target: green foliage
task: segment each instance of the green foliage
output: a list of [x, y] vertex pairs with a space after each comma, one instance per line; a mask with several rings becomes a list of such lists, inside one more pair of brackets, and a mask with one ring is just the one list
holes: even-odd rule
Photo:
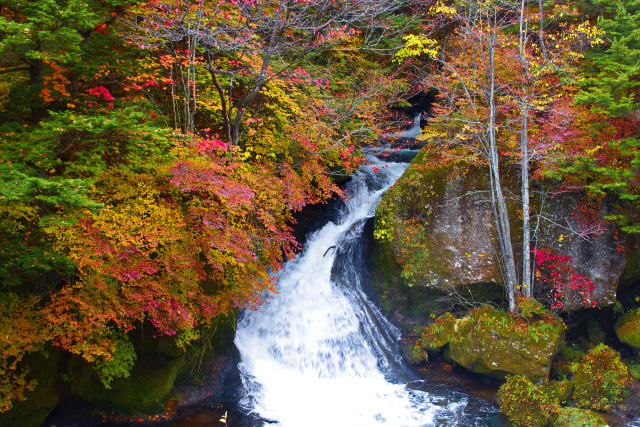
[[603, 198], [607, 196], [615, 196], [620, 204], [616, 212], [605, 217], [605, 219], [618, 223], [623, 232], [634, 234], [640, 233], [637, 210], [640, 205], [640, 197], [636, 183], [637, 175], [640, 168], [640, 138], [634, 137], [632, 138], [615, 139], [607, 142], [605, 151], [598, 153], [601, 147], [590, 153], [575, 155], [570, 163], [560, 169], [561, 173], [567, 176], [579, 177], [585, 184], [585, 188], [589, 194], [596, 198]]
[[605, 411], [611, 410], [613, 405], [621, 402], [627, 394], [631, 379], [628, 368], [622, 361], [618, 352], [601, 343], [588, 352], [578, 365], [574, 378], [575, 387], [573, 396], [579, 407]]
[[549, 425], [557, 417], [560, 412], [560, 405], [557, 397], [552, 397], [545, 393], [542, 387], [535, 385], [524, 376], [510, 376], [507, 380], [499, 389], [496, 397], [500, 405], [501, 412], [504, 413], [515, 426], [532, 427], [543, 427]]
[[133, 367], [137, 356], [133, 345], [127, 336], [124, 335], [113, 340], [115, 344], [112, 352], [107, 356], [100, 359], [95, 362], [94, 367], [106, 389], [111, 389], [110, 383], [116, 378], [128, 378]]
[[99, 22], [95, 12], [90, 7], [90, 2], [82, 0], [69, 0], [65, 1], [45, 0], [34, 2], [24, 0], [10, 1], [4, 0], [2, 6], [11, 8], [14, 14], [26, 17], [22, 22], [8, 19], [4, 16], [0, 17], [0, 33], [2, 37], [0, 44], [0, 55], [5, 61], [10, 58], [17, 60], [36, 61], [46, 60], [67, 63], [79, 60], [81, 51], [82, 33], [90, 30]]
[[615, 116], [625, 116], [638, 109], [640, 105], [636, 93], [640, 83], [637, 78], [640, 73], [640, 6], [636, 0], [599, 0], [594, 2], [593, 7], [600, 10], [599, 25], [605, 32], [607, 43], [606, 48], [594, 51], [589, 58], [592, 62], [592, 66], [586, 70], [586, 76], [580, 83], [585, 89], [576, 96], [576, 102], [593, 106], [595, 111]]

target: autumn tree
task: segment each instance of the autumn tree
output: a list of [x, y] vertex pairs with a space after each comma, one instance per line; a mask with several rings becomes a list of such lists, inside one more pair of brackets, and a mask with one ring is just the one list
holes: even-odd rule
[[180, 99], [182, 105], [172, 104], [173, 114], [183, 130], [193, 132], [196, 128], [197, 112], [206, 108], [198, 99], [204, 91], [214, 89], [218, 99], [212, 113], [223, 122], [223, 136], [234, 145], [239, 144], [244, 115], [256, 103], [267, 83], [275, 79], [302, 79], [312, 84], [324, 85], [328, 83], [325, 76], [312, 76], [299, 67], [308, 59], [338, 46], [350, 44], [361, 48], [375, 46], [389, 34], [387, 16], [399, 6], [393, 1], [353, 1], [335, 2], [326, 0], [302, 1], [262, 1], [214, 2], [198, 0], [194, 1], [156, 1], [144, 3], [126, 22], [130, 40], [141, 48], [153, 50], [164, 57], [178, 92], [174, 100]]

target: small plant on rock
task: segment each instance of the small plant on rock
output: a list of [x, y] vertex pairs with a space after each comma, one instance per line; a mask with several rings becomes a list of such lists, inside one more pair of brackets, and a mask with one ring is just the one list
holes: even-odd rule
[[517, 311], [519, 312], [520, 316], [526, 319], [549, 315], [551, 313], [539, 302], [533, 298], [519, 297], [517, 301]]
[[420, 338], [417, 340], [415, 348], [421, 350], [427, 350], [432, 351], [437, 350], [447, 344], [454, 331], [454, 326], [456, 319], [451, 313], [445, 313], [437, 318], [435, 321], [425, 328]]

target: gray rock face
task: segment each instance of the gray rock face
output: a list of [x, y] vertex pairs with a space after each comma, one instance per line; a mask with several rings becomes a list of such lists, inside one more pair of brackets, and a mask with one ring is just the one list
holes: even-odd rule
[[433, 211], [426, 231], [426, 239], [429, 243], [428, 272], [430, 284], [445, 289], [466, 284], [494, 282], [500, 280], [499, 266], [497, 257], [498, 249], [495, 233], [495, 224], [490, 204], [487, 199], [490, 195], [482, 189], [489, 179], [479, 170], [471, 170], [465, 177], [448, 176], [442, 192], [433, 195]]
[[[499, 253], [488, 176], [484, 168], [439, 166], [423, 151], [414, 160], [405, 174], [384, 197], [376, 213], [376, 234], [385, 246], [390, 248], [401, 268], [407, 284], [438, 289], [447, 292], [465, 285], [481, 283], [500, 282]], [[592, 212], [580, 206], [591, 205], [579, 194], [563, 193], [546, 199], [538, 230], [537, 248], [551, 248], [555, 254], [569, 257], [575, 273], [587, 277], [595, 287], [590, 299], [584, 297], [579, 291], [567, 290], [563, 296], [564, 309], [571, 310], [589, 307], [590, 300], [596, 300], [600, 306], [615, 303], [617, 287], [625, 265], [625, 257], [614, 232], [601, 218], [608, 213], [604, 207], [600, 212]], [[506, 177], [505, 192], [509, 201], [509, 210], [515, 254], [517, 259], [521, 256], [520, 230], [521, 218], [518, 203], [518, 182], [509, 183]], [[536, 284], [538, 289], [544, 285], [544, 277], [537, 277]], [[532, 234], [535, 230], [537, 217], [532, 217]], [[536, 206], [532, 206], [532, 214], [537, 214]]]
[[[541, 224], [538, 247], [548, 247], [553, 249], [555, 253], [570, 257], [576, 272], [585, 276], [591, 281], [595, 288], [591, 295], [591, 299], [597, 301], [599, 305], [609, 305], [615, 303], [618, 285], [626, 264], [624, 252], [621, 248], [622, 242], [618, 241], [616, 235], [609, 225], [596, 219], [609, 214], [605, 206], [598, 212], [590, 214], [596, 218], [586, 218], [579, 207], [583, 201], [578, 194], [563, 194], [550, 200], [548, 207], [543, 215], [544, 219]], [[578, 292], [572, 291], [567, 291], [563, 300], [566, 309], [573, 310], [589, 306]]]

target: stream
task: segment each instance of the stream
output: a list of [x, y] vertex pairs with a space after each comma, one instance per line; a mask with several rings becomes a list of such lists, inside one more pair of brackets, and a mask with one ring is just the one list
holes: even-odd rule
[[362, 287], [363, 270], [366, 266], [361, 243], [364, 225], [373, 215], [382, 195], [402, 175], [408, 163], [387, 163], [370, 156], [371, 165], [363, 167], [354, 177], [348, 189], [348, 199], [339, 213], [336, 221], [330, 221], [309, 236], [302, 252], [297, 258], [287, 263], [279, 274], [278, 293], [258, 311], [245, 311], [239, 321], [235, 342], [242, 358], [239, 367], [242, 383], [239, 411], [256, 420], [255, 425], [271, 424], [288, 427], [311, 426], [360, 426], [495, 425], [494, 416], [496, 409], [488, 402], [419, 378], [403, 361], [397, 345], [401, 332], [390, 323], [366, 295]]

